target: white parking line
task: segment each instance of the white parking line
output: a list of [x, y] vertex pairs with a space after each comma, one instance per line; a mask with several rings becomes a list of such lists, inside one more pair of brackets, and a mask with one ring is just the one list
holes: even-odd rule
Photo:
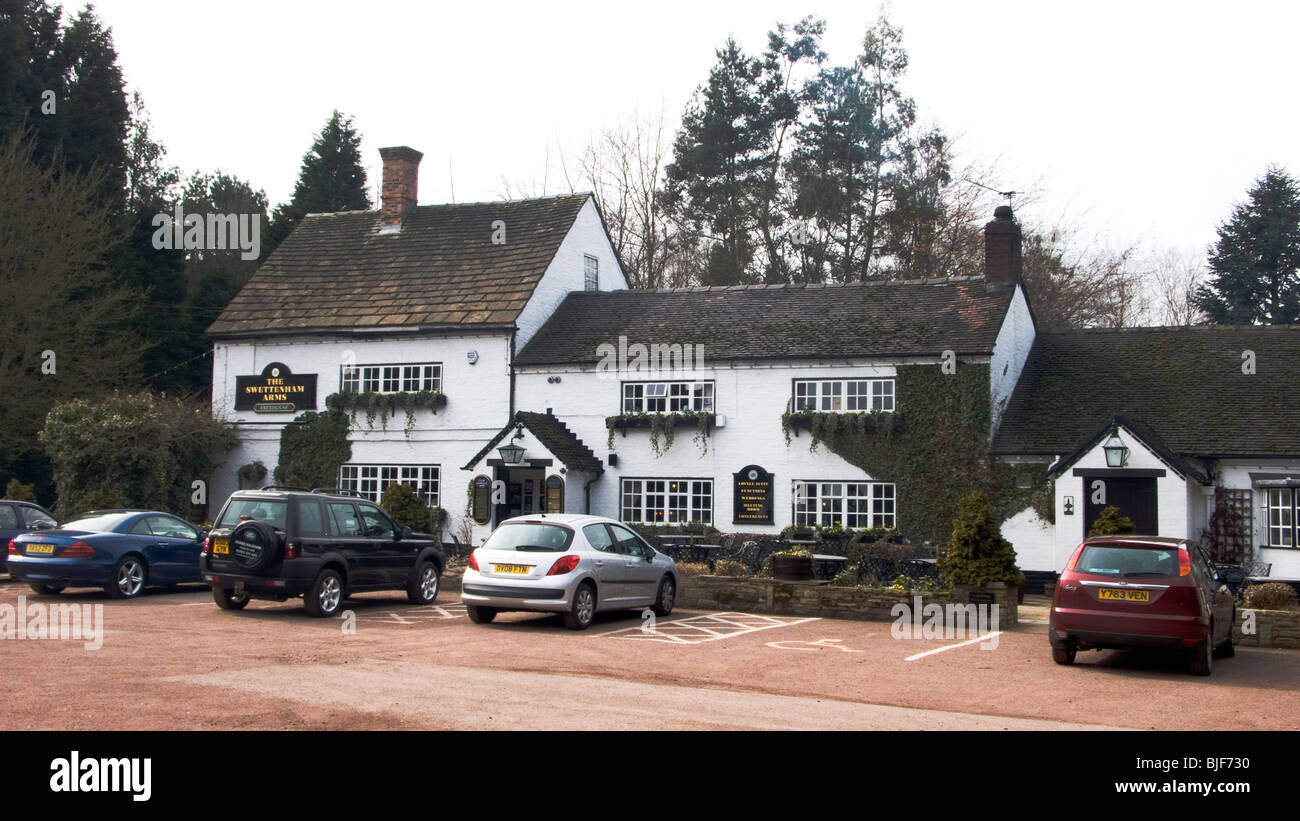
[[956, 644], [949, 645], [933, 649], [905, 658], [908, 662], [920, 659], [940, 652], [986, 641], [997, 636], [1001, 635], [1003, 631], [997, 631]]

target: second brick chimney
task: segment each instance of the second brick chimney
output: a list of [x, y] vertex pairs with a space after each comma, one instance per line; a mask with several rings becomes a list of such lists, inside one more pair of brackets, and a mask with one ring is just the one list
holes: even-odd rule
[[986, 284], [1014, 284], [1020, 280], [1022, 273], [1022, 237], [1020, 229], [1013, 217], [1012, 208], [1008, 205], [996, 207], [993, 220], [987, 223], [984, 229], [985, 241], [985, 274]]
[[418, 168], [423, 153], [405, 146], [379, 148], [383, 164], [382, 176], [380, 228], [396, 229], [400, 226], [408, 212], [417, 204]]

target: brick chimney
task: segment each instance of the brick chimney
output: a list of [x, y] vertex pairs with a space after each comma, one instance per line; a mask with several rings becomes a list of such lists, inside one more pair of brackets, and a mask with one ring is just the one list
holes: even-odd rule
[[987, 223], [984, 229], [985, 241], [985, 278], [987, 284], [1014, 284], [1020, 280], [1022, 273], [1022, 237], [1020, 229], [1013, 217], [1012, 208], [1008, 205], [996, 207], [993, 220]]
[[408, 212], [417, 204], [418, 168], [423, 153], [405, 146], [379, 148], [383, 164], [382, 179], [380, 228], [396, 229], [400, 226]]

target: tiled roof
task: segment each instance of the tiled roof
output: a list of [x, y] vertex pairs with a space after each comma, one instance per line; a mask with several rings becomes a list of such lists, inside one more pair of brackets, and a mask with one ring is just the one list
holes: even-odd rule
[[1014, 290], [1008, 287], [987, 286], [982, 278], [971, 278], [835, 285], [802, 285], [702, 287], [648, 291], [572, 292], [516, 358], [517, 365], [593, 363], [600, 359], [597, 349], [602, 344], [618, 345], [620, 335], [627, 337], [628, 344], [703, 344], [705, 360], [871, 357], [917, 354], [934, 355], [950, 349], [959, 354], [990, 354]]
[[[269, 257], [208, 330], [214, 336], [344, 330], [362, 327], [437, 327], [513, 324], [590, 195], [583, 194], [508, 202], [419, 206], [410, 211], [398, 234], [380, 234], [378, 210], [308, 215]], [[492, 244], [493, 222], [504, 221], [506, 243]]]
[[[1189, 456], [1300, 456], [1300, 414], [1295, 393], [1300, 383], [1300, 326], [1203, 326], [1189, 328], [1140, 328], [1039, 334], [1004, 415], [991, 451], [998, 455], [1064, 455], [1074, 450], [1098, 428], [1119, 415], [1144, 423], [1173, 452]], [[1255, 374], [1243, 374], [1244, 351], [1254, 351]]]
[[486, 456], [515, 429], [516, 425], [522, 423], [554, 457], [569, 469], [592, 473], [602, 473], [604, 468], [599, 458], [558, 418], [548, 413], [517, 411], [513, 419], [466, 464], [463, 469], [469, 470]]

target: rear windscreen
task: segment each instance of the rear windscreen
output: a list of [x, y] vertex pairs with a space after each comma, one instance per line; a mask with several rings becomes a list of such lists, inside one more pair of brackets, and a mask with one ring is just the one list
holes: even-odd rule
[[567, 549], [573, 538], [573, 531], [568, 528], [552, 524], [534, 523], [504, 523], [488, 539], [483, 546], [486, 549], [543, 552], [559, 552]]
[[1091, 545], [1084, 548], [1074, 570], [1083, 573], [1124, 577], [1146, 576], [1151, 577], [1179, 576], [1178, 554], [1177, 550]]
[[242, 521], [250, 519], [265, 522], [275, 528], [285, 530], [287, 502], [282, 500], [244, 499], [232, 499], [224, 510], [216, 527], [234, 527]]

